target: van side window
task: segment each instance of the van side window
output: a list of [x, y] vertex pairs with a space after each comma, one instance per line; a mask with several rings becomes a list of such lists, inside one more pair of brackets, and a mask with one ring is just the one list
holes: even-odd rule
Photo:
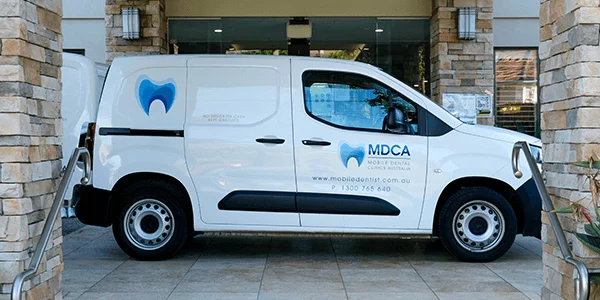
[[[305, 106], [308, 113], [314, 118], [331, 126], [347, 129], [390, 132], [402, 134], [418, 134], [418, 106], [392, 89], [367, 76], [350, 73], [323, 71], [307, 71], [303, 75]], [[392, 107], [399, 108], [396, 112], [396, 121], [402, 125], [392, 130], [387, 130], [386, 125], [388, 112]]]

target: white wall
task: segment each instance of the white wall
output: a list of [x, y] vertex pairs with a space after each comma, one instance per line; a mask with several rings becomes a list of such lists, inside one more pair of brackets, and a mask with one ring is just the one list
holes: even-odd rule
[[86, 56], [97, 62], [104, 63], [106, 60], [106, 55], [105, 38], [106, 34], [104, 21], [105, 11], [104, 13], [105, 0], [63, 0], [63, 14], [62, 29], [64, 38], [63, 49], [85, 49]]
[[493, 21], [494, 41], [495, 47], [538, 47], [540, 42], [540, 28], [539, 24], [540, 0], [494, 0], [494, 6]]

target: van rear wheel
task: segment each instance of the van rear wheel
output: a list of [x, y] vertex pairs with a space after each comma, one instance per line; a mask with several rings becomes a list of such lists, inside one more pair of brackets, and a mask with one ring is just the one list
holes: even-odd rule
[[487, 262], [495, 260], [505, 254], [511, 247], [515, 239], [517, 231], [517, 222], [516, 215], [511, 205], [504, 197], [494, 190], [483, 187], [470, 187], [461, 189], [449, 198], [442, 208], [439, 216], [438, 229], [441, 240], [447, 249], [461, 260], [472, 262]]
[[188, 226], [185, 213], [180, 201], [187, 198], [183, 192], [163, 182], [151, 180], [147, 180], [128, 185], [118, 196], [117, 201], [123, 204], [113, 225], [113, 234], [118, 244], [125, 253], [138, 260], [162, 260], [174, 255], [184, 244], [188, 235]]

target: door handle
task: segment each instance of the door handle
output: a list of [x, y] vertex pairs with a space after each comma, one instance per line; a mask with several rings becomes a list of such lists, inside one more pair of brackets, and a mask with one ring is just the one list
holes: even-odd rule
[[331, 143], [327, 141], [309, 140], [303, 140], [302, 143], [303, 145], [312, 146], [330, 146], [331, 144]]
[[282, 144], [286, 141], [284, 139], [274, 138], [259, 138], [255, 141], [259, 143], [272, 144]]

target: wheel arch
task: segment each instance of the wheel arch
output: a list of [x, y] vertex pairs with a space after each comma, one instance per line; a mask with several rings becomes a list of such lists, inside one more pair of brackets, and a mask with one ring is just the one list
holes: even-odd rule
[[516, 191], [508, 184], [500, 180], [486, 177], [463, 177], [455, 180], [446, 186], [438, 199], [435, 210], [433, 226], [433, 235], [438, 235], [438, 231], [439, 215], [443, 206], [453, 194], [463, 188], [479, 186], [489, 188], [497, 192], [507, 199], [515, 212], [517, 220], [517, 233], [522, 233], [524, 224], [524, 212], [523, 203]]
[[[184, 184], [174, 177], [165, 174], [150, 172], [140, 172], [136, 173], [131, 173], [124, 176], [117, 181], [114, 186], [111, 193], [114, 195], [118, 194], [122, 190], [130, 184], [134, 182], [148, 180], [159, 180], [175, 186], [183, 191], [187, 197], [186, 199], [180, 199], [186, 213], [186, 217], [191, 231], [193, 231], [194, 225], [194, 215], [193, 211], [192, 198], [189, 191], [186, 188]], [[122, 203], [115, 202], [116, 198], [112, 196], [110, 211], [113, 218], [118, 212], [121, 207]]]

